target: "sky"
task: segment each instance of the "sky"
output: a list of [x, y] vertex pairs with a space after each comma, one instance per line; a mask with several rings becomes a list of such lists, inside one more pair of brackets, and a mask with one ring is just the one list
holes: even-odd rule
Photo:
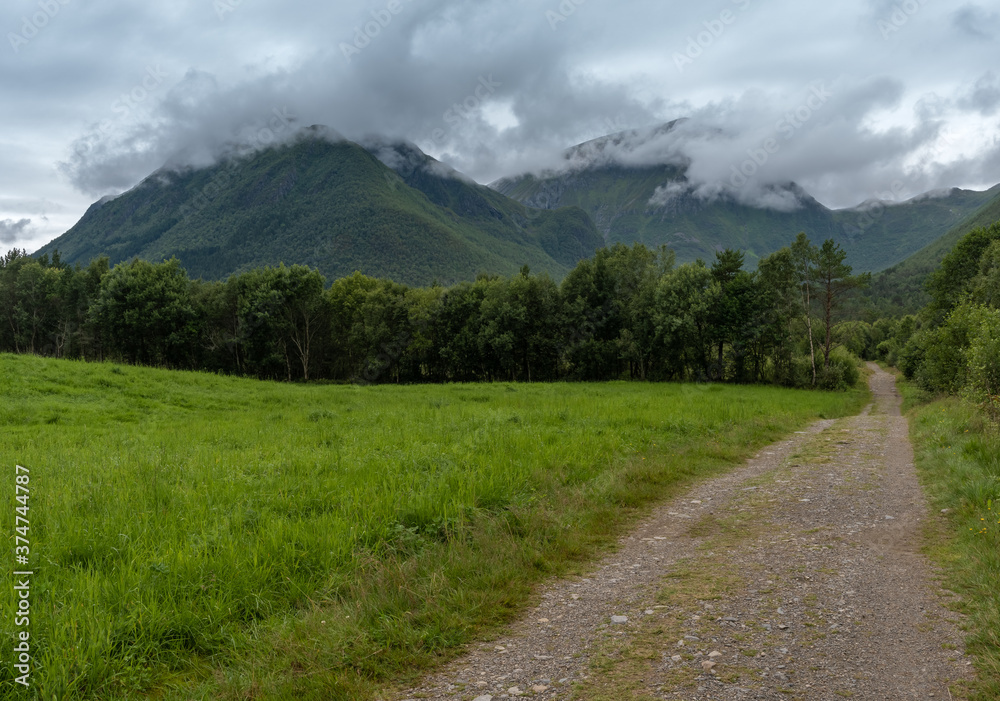
[[836, 3], [783, 0], [719, 0], [695, 3], [675, 0], [298, 0], [175, 0], [167, 4], [111, 0], [6, 0], [0, 12], [0, 104], [0, 251], [16, 246], [32, 251], [71, 227], [97, 198], [125, 191], [162, 166], [205, 166], [227, 153], [263, 147], [290, 137], [301, 127], [321, 123], [356, 141], [372, 134], [405, 139], [479, 182], [556, 166], [565, 148], [602, 135], [686, 119], [670, 134], [620, 148], [622, 159], [634, 162], [680, 159], [688, 164], [688, 177], [707, 198], [724, 191], [752, 200], [772, 184], [795, 182], [828, 207], [850, 207], [871, 199], [896, 200], [955, 186], [982, 190], [1000, 182], [1000, 1], [842, 0]]

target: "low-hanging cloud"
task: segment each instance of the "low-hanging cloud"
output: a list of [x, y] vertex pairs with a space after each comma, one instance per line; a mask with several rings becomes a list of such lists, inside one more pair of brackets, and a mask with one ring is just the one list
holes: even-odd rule
[[11, 244], [22, 238], [29, 228], [31, 224], [31, 219], [21, 219], [17, 221], [10, 219], [0, 220], [0, 243], [5, 244]]
[[[324, 124], [357, 141], [370, 134], [410, 141], [449, 166], [483, 183], [508, 175], [615, 163], [631, 167], [669, 164], [684, 169], [684, 181], [664, 182], [651, 204], [668, 203], [682, 192], [704, 199], [729, 197], [758, 206], [785, 209], [799, 206], [802, 194], [791, 183], [838, 207], [858, 203], [904, 178], [907, 194], [954, 185], [959, 166], [965, 169], [960, 182], [994, 183], [1000, 176], [991, 149], [944, 159], [935, 150], [950, 120], [965, 113], [988, 118], [1000, 105], [1000, 88], [992, 72], [955, 86], [949, 95], [919, 90], [920, 52], [879, 63], [874, 74], [848, 38], [836, 63], [802, 50], [811, 35], [790, 0], [775, 7], [753, 4], [680, 75], [669, 57], [717, 14], [696, 6], [670, 6], [650, 0], [631, 0], [627, 12], [614, 13], [595, 3], [579, 3], [555, 26], [547, 19], [561, 4], [550, 0], [522, 0], [514, 13], [504, 0], [400, 2], [353, 9], [327, 35], [333, 39], [301, 49], [289, 60], [243, 72], [225, 72], [209, 67], [171, 73], [182, 77], [159, 88], [136, 113], [118, 123], [96, 125], [78, 137], [59, 168], [76, 189], [95, 197], [122, 192], [164, 165], [177, 168], [207, 166], [224, 156], [282, 142], [310, 124]], [[877, 22], [894, 4], [877, 0], [859, 0], [852, 5], [872, 53], [889, 48], [902, 53], [933, 29], [954, 32], [981, 7], [968, 6], [965, 15], [949, 10], [936, 20], [938, 9], [927, 3], [887, 43], [878, 33]], [[794, 30], [784, 51], [757, 43], [780, 29], [785, 19]], [[234, 28], [257, 10], [242, 3], [223, 21]], [[609, 133], [622, 133], [617, 140], [597, 140], [567, 153], [567, 147]], [[314, 22], [322, 26], [325, 11], [316, 8]], [[847, 10], [829, 10], [828, 23]], [[706, 80], [714, 89], [698, 95]]]
[[[844, 207], [874, 197], [905, 176], [906, 185], [899, 194], [910, 197], [930, 188], [953, 185], [941, 179], [955, 176], [955, 168], [945, 169], [935, 162], [913, 163], [915, 155], [933, 146], [942, 135], [943, 113], [954, 108], [950, 100], [922, 100], [913, 107], [910, 125], [875, 129], [873, 115], [899, 108], [905, 92], [903, 83], [885, 77], [856, 80], [816, 81], [786, 93], [752, 89], [735, 98], [711, 103], [688, 111], [689, 117], [660, 127], [624, 131], [613, 138], [602, 139], [571, 149], [536, 172], [544, 175], [610, 165], [637, 167], [668, 164], [683, 167], [683, 175], [658, 187], [648, 205], [665, 208], [682, 196], [692, 196], [705, 201], [727, 198], [758, 207], [788, 211], [798, 208], [814, 187]], [[988, 151], [962, 162], [966, 173], [989, 180], [999, 176]]]

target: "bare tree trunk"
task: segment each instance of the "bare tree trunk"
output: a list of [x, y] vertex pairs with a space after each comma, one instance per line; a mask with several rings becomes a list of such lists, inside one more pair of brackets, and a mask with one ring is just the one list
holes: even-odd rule
[[811, 298], [808, 286], [808, 282], [804, 286], [805, 313], [810, 349], [810, 356], [812, 371], [812, 386], [815, 387], [817, 383], [817, 375], [815, 353], [814, 341], [810, 310], [811, 304]]
[[305, 313], [304, 318], [304, 330], [300, 333], [297, 327], [293, 324], [292, 340], [298, 352], [301, 364], [302, 364], [305, 382], [309, 380], [309, 370], [311, 339], [312, 335], [309, 315]]
[[829, 369], [832, 338], [832, 315], [833, 299], [832, 282], [828, 281], [825, 303], [825, 318], [826, 332], [824, 354], [824, 368]]

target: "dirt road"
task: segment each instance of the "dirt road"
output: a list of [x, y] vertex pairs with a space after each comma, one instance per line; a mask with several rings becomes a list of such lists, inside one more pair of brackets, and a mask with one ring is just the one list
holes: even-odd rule
[[586, 578], [552, 583], [542, 593], [541, 603], [497, 640], [479, 645], [419, 686], [393, 697], [399, 699], [454, 699], [487, 701], [524, 696], [546, 699], [701, 699], [745, 701], [771, 699], [960, 699], [961, 680], [972, 674], [955, 621], [929, 564], [919, 551], [925, 527], [938, 517], [929, 513], [915, 474], [907, 429], [892, 376], [872, 365], [873, 404], [857, 417], [817, 423], [804, 432], [767, 448], [731, 474], [701, 483], [682, 497], [661, 506]]

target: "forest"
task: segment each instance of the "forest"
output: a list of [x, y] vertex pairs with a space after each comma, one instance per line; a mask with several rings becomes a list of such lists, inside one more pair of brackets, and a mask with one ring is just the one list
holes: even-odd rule
[[984, 402], [998, 393], [996, 358], [1000, 356], [1000, 223], [965, 235], [926, 284], [932, 302], [918, 314], [894, 319], [859, 319], [856, 291], [869, 285], [870, 275], [853, 275], [843, 250], [832, 240], [814, 246], [804, 233], [748, 271], [741, 251], [721, 250], [712, 261], [676, 265], [672, 250], [616, 244], [579, 263], [560, 283], [524, 268], [513, 276], [480, 274], [476, 280], [448, 286], [411, 287], [357, 273], [328, 283], [317, 270], [295, 265], [251, 269], [220, 281], [191, 280], [176, 260], [152, 263], [137, 259], [111, 268], [103, 257], [84, 267], [63, 264], [57, 253], [34, 258], [14, 249], [0, 260], [0, 351], [205, 371], [276, 380], [368, 383], [586, 381], [630, 380], [765, 383], [794, 387], [847, 388], [858, 380], [856, 358], [886, 360], [931, 391], [963, 392]]
[[418, 288], [356, 274], [327, 284], [319, 272], [304, 266], [256, 268], [217, 282], [191, 280], [176, 260], [152, 263], [137, 259], [110, 268], [107, 259], [96, 259], [84, 268], [62, 264], [57, 253], [34, 258], [15, 250], [0, 260], [0, 351], [205, 371], [287, 381], [387, 382], [684, 380], [846, 388], [857, 380], [856, 364], [839, 347], [864, 355], [880, 337], [868, 330], [864, 347], [858, 347], [857, 329], [839, 320], [845, 297], [869, 278], [853, 275], [843, 250], [832, 239], [817, 247], [802, 233], [791, 245], [761, 260], [756, 270], [745, 270], [743, 253], [724, 249], [711, 261], [676, 265], [672, 250], [616, 244], [579, 263], [559, 284], [527, 269], [508, 277], [482, 274], [473, 282]]

